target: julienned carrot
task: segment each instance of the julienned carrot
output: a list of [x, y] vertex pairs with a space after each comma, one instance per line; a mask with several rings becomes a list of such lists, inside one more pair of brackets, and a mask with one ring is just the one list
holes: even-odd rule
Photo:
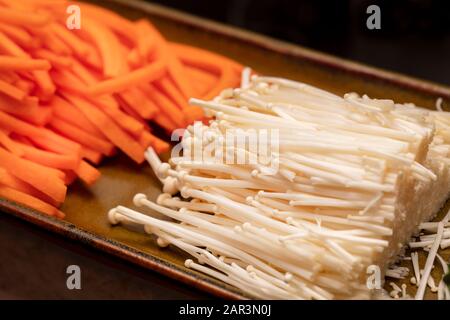
[[170, 145], [166, 142], [153, 135], [149, 132], [148, 131], [144, 131], [139, 139], [139, 143], [146, 149], [150, 146], [152, 146], [158, 154], [168, 151], [170, 147]]
[[23, 154], [22, 158], [30, 160], [36, 163], [41, 164], [47, 167], [58, 169], [67, 169], [65, 170], [76, 169], [78, 166], [81, 158], [75, 155], [67, 154], [58, 154], [38, 149], [34, 147], [29, 146], [19, 143], [19, 147], [23, 150]]
[[167, 132], [170, 133], [174, 130], [177, 129], [177, 125], [167, 116], [164, 113], [160, 112], [154, 117], [153, 121], [157, 124]]
[[186, 101], [173, 83], [171, 79], [167, 77], [159, 80], [155, 84], [160, 87], [163, 92], [169, 97], [173, 99], [171, 100], [176, 103], [181, 109], [184, 115], [185, 120], [190, 124], [197, 120], [201, 119], [203, 116], [203, 112], [201, 108], [196, 106], [190, 106]]
[[82, 12], [86, 13], [90, 17], [114, 31], [115, 33], [120, 35], [124, 39], [128, 41], [130, 45], [135, 45], [137, 42], [137, 32], [132, 22], [109, 10], [94, 5], [83, 3], [77, 3], [80, 7]]
[[114, 144], [131, 158], [138, 163], [142, 163], [144, 159], [143, 152], [143, 148], [132, 138], [126, 133], [105, 114], [93, 105], [87, 101], [74, 95], [69, 94], [65, 94], [66, 97], [100, 130], [101, 130], [106, 137]]
[[111, 101], [99, 98], [97, 99], [90, 97], [86, 97], [90, 102], [99, 107], [103, 112], [114, 120], [116, 124], [134, 137], [138, 137], [144, 128], [142, 124], [138, 121], [137, 121], [132, 117], [120, 110], [116, 100], [114, 100], [110, 103]]
[[27, 95], [27, 93], [22, 90], [17, 88], [9, 83], [2, 80], [0, 80], [0, 93], [3, 94], [7, 95], [15, 99], [20, 101], [24, 99]]
[[3, 7], [0, 7], [0, 21], [11, 24], [16, 25], [21, 25], [37, 27], [43, 26], [50, 21], [50, 17], [47, 13], [43, 12], [38, 13], [28, 12], [24, 12], [17, 10], [7, 8]]
[[129, 88], [129, 89], [118, 94], [122, 100], [142, 118], [148, 120], [152, 119], [154, 115], [158, 112], [158, 109], [152, 101], [148, 99], [142, 91], [137, 88]]
[[83, 40], [76, 36], [75, 33], [70, 30], [66, 27], [60, 24], [56, 23], [51, 23], [48, 28], [63, 42], [72, 50], [77, 57], [81, 58], [85, 58], [91, 55], [95, 55], [94, 49], [87, 43]]
[[75, 142], [57, 134], [49, 129], [41, 128], [42, 132], [40, 136], [29, 136], [28, 138], [34, 143], [40, 147], [46, 150], [61, 154], [69, 154], [73, 155], [80, 156], [81, 149], [81, 145]]
[[194, 87], [196, 88], [199, 96], [203, 96], [204, 95], [215, 86], [218, 81], [218, 76], [206, 71], [193, 67], [189, 66], [185, 66], [186, 70], [188, 74], [193, 80]]
[[1, 55], [0, 58], [0, 71], [10, 70], [15, 71], [43, 70], [48, 70], [52, 67], [48, 60], [40, 59], [32, 59], [28, 58], [18, 57], [7, 56]]
[[28, 160], [20, 158], [12, 154], [1, 148], [0, 149], [0, 166], [4, 168], [9, 172], [18, 178], [28, 183], [49, 196], [56, 201], [63, 202], [66, 194], [66, 187], [60, 179], [53, 172], [50, 168], [40, 165]]
[[45, 49], [38, 49], [33, 51], [33, 56], [38, 58], [43, 59], [51, 64], [52, 66], [62, 68], [70, 68], [71, 66], [72, 61], [67, 57], [58, 55], [49, 50]]
[[98, 151], [106, 155], [111, 154], [115, 146], [109, 142], [92, 135], [73, 125], [55, 117], [50, 121], [50, 126], [63, 135], [68, 138], [94, 150]]
[[103, 157], [102, 153], [99, 152], [86, 147], [82, 147], [81, 153], [81, 157], [84, 159], [85, 159], [94, 164], [99, 164], [103, 158]]
[[83, 21], [83, 31], [86, 32], [95, 44], [102, 58], [103, 72], [104, 76], [109, 77], [115, 77], [119, 75], [121, 71], [121, 64], [124, 62], [125, 58], [121, 56], [120, 45], [119, 41], [113, 33], [108, 28], [94, 20], [84, 16]]
[[17, 156], [21, 157], [25, 154], [24, 153], [23, 149], [19, 146], [11, 139], [7, 133], [2, 130], [0, 130], [0, 145], [1, 145], [7, 150], [13, 154]]
[[75, 171], [75, 172], [82, 181], [89, 185], [91, 185], [97, 181], [100, 176], [100, 172], [95, 168], [90, 165], [85, 161], [81, 161], [79, 166], [78, 167]]
[[214, 73], [216, 72], [217, 68], [215, 68], [212, 70], [207, 70], [212, 66], [222, 66], [226, 65], [230, 67], [237, 75], [243, 70], [243, 66], [230, 59], [215, 53], [205, 50], [198, 48], [178, 43], [172, 42], [168, 44], [175, 52], [176, 54], [182, 62], [195, 67], [199, 67]]
[[0, 185], [6, 186], [30, 195], [43, 201], [51, 205], [57, 207], [62, 203], [57, 202], [49, 197], [45, 194], [40, 191], [27, 183], [19, 179], [4, 169], [0, 167]]
[[6, 186], [0, 186], [0, 196], [8, 199], [12, 201], [17, 202], [40, 212], [62, 219], [65, 217], [64, 213], [58, 210], [58, 209], [43, 201], [26, 193], [10, 188]]
[[56, 89], [56, 88], [48, 72], [39, 70], [38, 71], [34, 71], [32, 72], [35, 78], [37, 84], [40, 90], [42, 99], [47, 100], [55, 93]]
[[17, 45], [7, 36], [2, 32], [0, 32], [0, 50], [4, 55], [4, 53], [17, 57], [27, 58], [29, 57], [23, 49], [22, 49]]
[[143, 83], [150, 82], [160, 78], [165, 74], [166, 70], [166, 62], [163, 60], [160, 60], [141, 68], [134, 70], [127, 74], [121, 75], [115, 78], [102, 81], [91, 87], [86, 90], [86, 93], [94, 96], [108, 93], [112, 93], [121, 92], [129, 88], [134, 87]]
[[144, 88], [149, 98], [153, 100], [160, 110], [164, 113], [179, 127], [184, 127], [186, 123], [185, 118], [184, 120], [184, 115], [180, 109], [165, 95], [155, 88], [152, 84], [147, 84]]
[[4, 32], [9, 38], [24, 48], [31, 48], [36, 47], [38, 43], [37, 42], [26, 30], [20, 27], [15, 26], [4, 23], [0, 23], [0, 31]]
[[39, 128], [28, 123], [24, 121], [18, 119], [0, 110], [0, 127], [9, 131], [10, 132], [14, 132], [22, 135], [29, 136], [42, 136], [43, 132]]
[[51, 107], [55, 116], [81, 129], [82, 129], [88, 133], [93, 135], [99, 138], [104, 140], [106, 138], [101, 131], [88, 120], [82, 112], [77, 108], [64, 99], [58, 96], [54, 96], [50, 104]]
[[158, 54], [161, 59], [161, 56], [165, 57], [167, 64], [168, 72], [178, 88], [186, 99], [192, 97], [193, 91], [192, 87], [188, 78], [185, 73], [184, 67], [173, 52], [169, 50], [169, 46], [166, 40], [162, 36], [158, 30], [149, 22], [145, 20], [140, 20], [136, 22], [138, 27], [143, 31], [140, 32], [146, 32], [152, 35], [159, 48]]

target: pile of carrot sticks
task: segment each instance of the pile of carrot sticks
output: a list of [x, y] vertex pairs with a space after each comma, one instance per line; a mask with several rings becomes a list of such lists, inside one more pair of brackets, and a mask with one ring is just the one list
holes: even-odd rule
[[160, 153], [168, 150], [169, 144], [152, 134], [152, 126], [156, 125], [169, 133], [178, 128], [183, 128], [194, 121], [204, 119], [200, 108], [188, 105], [187, 100], [192, 97], [211, 99], [226, 87], [235, 87], [240, 81], [241, 66], [225, 57], [200, 49], [167, 41], [148, 20], [130, 21], [104, 8], [84, 3], [75, 3], [80, 8], [80, 29], [67, 28], [67, 6], [75, 4], [64, 0], [0, 0], [0, 196], [61, 219], [65, 215], [58, 209], [65, 199], [68, 185], [78, 178], [90, 186], [101, 176], [96, 167], [104, 157], [113, 156], [120, 150], [137, 163], [143, 162], [145, 150], [150, 146]]

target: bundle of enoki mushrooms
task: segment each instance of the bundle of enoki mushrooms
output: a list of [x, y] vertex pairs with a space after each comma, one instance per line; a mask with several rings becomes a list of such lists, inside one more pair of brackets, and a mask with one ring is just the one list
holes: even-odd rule
[[[168, 163], [162, 163], [150, 147], [146, 153], [146, 158], [163, 184], [163, 192], [154, 203], [141, 193], [134, 197], [135, 206], [150, 210], [143, 213], [120, 205], [109, 212], [110, 223], [136, 223], [144, 225], [145, 232], [155, 236], [160, 247], [175, 246], [192, 256], [184, 265], [240, 289], [251, 297], [266, 299], [328, 299], [369, 298], [370, 292], [366, 285], [366, 268], [371, 265], [379, 265], [382, 271], [391, 263], [422, 221], [429, 219], [439, 210], [449, 193], [450, 113], [422, 109], [411, 104], [397, 104], [390, 100], [373, 99], [353, 93], [340, 97], [309, 85], [284, 79], [259, 76], [250, 77], [245, 69], [241, 88], [225, 90], [212, 101], [191, 100], [191, 104], [202, 107], [208, 115], [215, 116], [208, 126], [200, 123], [188, 127], [182, 141], [183, 155], [172, 157]], [[269, 153], [254, 152], [249, 145], [229, 145], [224, 141], [234, 141], [251, 131], [262, 132], [269, 129], [277, 133], [278, 139], [266, 144]], [[235, 161], [239, 154], [246, 156], [247, 161]], [[197, 149], [202, 151], [202, 157], [193, 156]], [[164, 220], [153, 212], [165, 215]]]

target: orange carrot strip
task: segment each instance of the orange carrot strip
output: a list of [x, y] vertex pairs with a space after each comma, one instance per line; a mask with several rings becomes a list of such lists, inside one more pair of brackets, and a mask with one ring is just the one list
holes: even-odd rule
[[5, 56], [1, 55], [0, 58], [0, 71], [9, 70], [16, 71], [39, 70], [48, 70], [51, 68], [51, 64], [47, 60], [39, 59], [32, 59], [20, 57]]
[[49, 168], [25, 159], [20, 158], [0, 148], [0, 165], [16, 177], [28, 183], [49, 196], [56, 201], [63, 202], [66, 194], [66, 187], [56, 175], [51, 173], [52, 172]]
[[87, 86], [81, 81], [71, 72], [69, 70], [61, 71], [57, 70], [59, 71], [52, 71], [51, 73], [53, 81], [55, 82], [58, 87], [69, 91], [72, 92], [79, 94], [83, 94], [87, 90]]
[[24, 79], [20, 79], [14, 83], [17, 87], [18, 88], [24, 91], [29, 95], [31, 94], [31, 93], [35, 88], [35, 83], [31, 81]]
[[165, 152], [170, 149], [170, 145], [166, 142], [153, 135], [149, 132], [148, 131], [144, 131], [139, 139], [140, 144], [146, 149], [151, 145], [155, 150], [158, 154]]
[[36, 46], [36, 42], [34, 40], [28, 32], [22, 28], [15, 26], [3, 23], [0, 23], [0, 31], [4, 32], [7, 36], [20, 46], [23, 48], [31, 48]]
[[167, 64], [168, 72], [175, 83], [186, 99], [191, 98], [193, 91], [188, 78], [185, 73], [184, 67], [181, 63], [177, 57], [170, 49], [167, 42], [160, 33], [151, 23], [146, 20], [139, 20], [136, 24], [142, 31], [152, 35], [154, 38], [159, 51], [158, 53], [159, 57], [163, 56], [167, 60]]
[[168, 117], [164, 114], [165, 113], [159, 112], [152, 120], [161, 127], [166, 130], [166, 132], [170, 133], [176, 129], [177, 129], [177, 125]]
[[131, 88], [118, 94], [122, 98], [125, 103], [132, 109], [142, 118], [147, 120], [152, 119], [156, 112], [158, 112], [158, 108], [156, 106], [152, 101], [148, 99], [142, 91], [137, 88]]
[[91, 185], [97, 181], [101, 174], [100, 173], [97, 169], [92, 166], [85, 161], [81, 161], [80, 165], [79, 166], [75, 171], [75, 172], [82, 181], [89, 185]]
[[46, 71], [33, 71], [33, 74], [36, 80], [36, 82], [42, 93], [42, 98], [46, 100], [52, 95], [56, 92], [56, 88], [48, 72]]
[[103, 157], [103, 155], [99, 152], [86, 147], [82, 147], [81, 153], [81, 157], [89, 161], [94, 164], [99, 164], [101, 161]]
[[0, 21], [11, 24], [16, 25], [24, 25], [36, 27], [44, 26], [46, 24], [50, 21], [50, 17], [47, 13], [43, 12], [36, 13], [27, 11], [28, 12], [16, 10], [8, 8], [0, 7]]
[[151, 82], [162, 77], [166, 71], [166, 65], [165, 61], [159, 60], [158, 61], [120, 76], [100, 82], [92, 86], [87, 89], [86, 93], [92, 95], [99, 95], [103, 94], [110, 93], [120, 92], [143, 83]]
[[93, 105], [87, 101], [74, 95], [68, 94], [63, 95], [76, 106], [98, 129], [102, 131], [107, 138], [131, 158], [138, 163], [142, 163], [144, 159], [143, 153], [144, 151], [142, 147], [119, 127], [114, 121]]
[[17, 156], [22, 157], [24, 153], [23, 149], [19, 146], [9, 137], [7, 133], [2, 130], [0, 130], [0, 144], [7, 150], [13, 154]]
[[194, 88], [196, 89], [198, 96], [203, 96], [210, 90], [215, 86], [219, 79], [216, 75], [204, 71], [200, 69], [188, 66], [184, 66], [189, 77], [192, 79]]
[[77, 174], [74, 171], [70, 170], [66, 170], [65, 172], [64, 170], [65, 176], [64, 183], [65, 185], [69, 185], [73, 183], [77, 178]]
[[0, 186], [0, 196], [12, 201], [19, 203], [45, 214], [63, 219], [64, 218], [64, 214], [56, 208], [45, 202], [37, 198], [25, 193], [18, 190], [13, 189], [6, 186]]
[[58, 23], [52, 23], [48, 28], [62, 41], [68, 46], [70, 47], [73, 52], [76, 56], [81, 58], [93, 54], [93, 48], [87, 43], [83, 40], [76, 36], [76, 33], [70, 30], [66, 27]]
[[59, 169], [75, 169], [79, 166], [80, 158], [74, 155], [62, 154], [58, 154], [39, 149], [16, 142], [20, 147], [24, 153], [22, 157], [36, 163], [44, 165], [44, 166]]
[[0, 32], [0, 51], [16, 57], [20, 57], [27, 58], [29, 57], [25, 51], [17, 45], [7, 36], [2, 32]]
[[33, 51], [33, 56], [39, 58], [44, 59], [49, 62], [49, 63], [55, 67], [63, 68], [67, 68], [71, 67], [71, 60], [67, 57], [56, 54], [49, 50], [45, 49], [40, 49]]
[[27, 93], [10, 84], [9, 83], [2, 80], [0, 80], [0, 92], [13, 98], [20, 101], [24, 99], [27, 95]]
[[31, 136], [43, 136], [43, 132], [39, 128], [28, 123], [24, 121], [18, 119], [0, 110], [0, 127], [10, 132], [14, 132], [28, 137]]
[[48, 196], [32, 186], [25, 182], [19, 179], [4, 169], [0, 167], [0, 184], [22, 192], [28, 194], [45, 202], [51, 205], [56, 207], [60, 205], [60, 203], [54, 200]]
[[120, 43], [116, 36], [105, 26], [91, 18], [84, 17], [83, 22], [83, 30], [88, 34], [92, 41], [96, 46], [102, 59], [103, 65], [103, 74], [107, 77], [114, 77], [119, 75], [121, 70], [121, 64], [125, 62], [125, 58], [121, 56]]
[[53, 118], [50, 123], [50, 124], [54, 129], [70, 139], [79, 143], [92, 149], [100, 152], [106, 155], [111, 154], [114, 148], [113, 144], [107, 141], [98, 138], [71, 124], [57, 118]]
[[55, 96], [50, 104], [55, 116], [83, 130], [92, 135], [104, 140], [106, 138], [101, 131], [89, 121], [81, 111], [69, 102], [65, 100], [58, 96]]
[[236, 62], [230, 59], [218, 54], [202, 49], [178, 43], [172, 42], [168, 44], [170, 47], [176, 54], [182, 62], [192, 66], [207, 70], [215, 74], [216, 70], [217, 69], [209, 70], [208, 66], [215, 65], [229, 65], [232, 69], [236, 73], [240, 74], [243, 68], [243, 66]]
[[80, 157], [81, 145], [58, 134], [48, 129], [44, 128], [39, 128], [42, 133], [40, 136], [27, 136], [33, 143], [46, 150], [61, 154], [71, 154]]
[[148, 97], [152, 99], [162, 112], [166, 114], [172, 121], [174, 123], [179, 127], [184, 127], [186, 122], [183, 114], [179, 108], [165, 95], [155, 88], [151, 83], [144, 87]]
[[171, 97], [172, 99], [182, 110], [187, 123], [192, 123], [197, 120], [203, 119], [203, 112], [201, 108], [196, 106], [190, 106], [172, 82], [170, 78], [164, 78], [156, 82], [156, 86], [157, 85], [165, 92], [167, 96]]
[[136, 29], [133, 24], [133, 23], [112, 11], [105, 9], [101, 7], [89, 4], [83, 3], [77, 3], [80, 7], [82, 12], [86, 13], [89, 16], [112, 30], [127, 40], [130, 44], [134, 46], [137, 42], [137, 33]]

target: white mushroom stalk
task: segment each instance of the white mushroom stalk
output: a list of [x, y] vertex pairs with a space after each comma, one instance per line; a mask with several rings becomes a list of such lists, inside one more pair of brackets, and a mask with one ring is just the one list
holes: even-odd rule
[[[281, 78], [250, 76], [250, 69], [244, 69], [241, 88], [225, 90], [212, 101], [190, 100], [191, 104], [202, 107], [212, 119], [208, 125], [197, 123], [187, 128], [182, 141], [182, 154], [174, 154], [168, 163], [161, 163], [151, 148], [144, 154], [163, 185], [163, 193], [154, 203], [141, 194], [135, 196], [134, 203], [143, 213], [120, 206], [111, 210], [109, 217], [112, 223], [128, 220], [144, 225], [146, 232], [154, 235], [161, 246], [174, 245], [192, 257], [184, 263], [187, 267], [227, 283], [254, 297], [264, 299], [303, 299], [368, 298], [370, 293], [366, 285], [366, 267], [377, 264], [384, 273], [421, 222], [428, 221], [438, 210], [450, 192], [450, 114], [443, 112], [432, 112], [408, 104], [400, 105], [390, 100], [373, 99], [353, 93], [340, 97], [309, 85]], [[430, 224], [426, 228], [439, 230], [438, 236], [423, 237], [420, 242], [432, 244], [433, 261], [441, 241], [450, 238], [445, 222], [438, 225]], [[408, 274], [402, 269], [392, 269], [386, 272], [394, 277], [403, 278]], [[394, 288], [392, 295], [406, 297], [404, 286]], [[435, 192], [435, 202], [427, 205], [422, 199]], [[415, 270], [420, 293], [424, 289], [419, 270]], [[152, 212], [163, 214], [167, 219], [153, 218]], [[428, 263], [422, 277], [428, 279], [430, 268]]]

